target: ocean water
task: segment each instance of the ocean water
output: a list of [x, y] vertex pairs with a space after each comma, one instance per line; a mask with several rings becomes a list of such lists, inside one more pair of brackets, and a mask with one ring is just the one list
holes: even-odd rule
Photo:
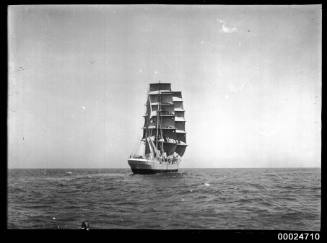
[[83, 221], [88, 221], [91, 229], [201, 229], [290, 230], [320, 230], [321, 186], [320, 169], [180, 169], [179, 173], [146, 175], [133, 175], [129, 169], [9, 169], [8, 174], [8, 229], [54, 229], [58, 227], [66, 229], [78, 229]]

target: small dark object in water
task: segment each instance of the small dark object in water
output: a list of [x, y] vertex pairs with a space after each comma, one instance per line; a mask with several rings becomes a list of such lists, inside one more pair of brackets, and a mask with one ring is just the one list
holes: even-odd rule
[[81, 227], [81, 229], [85, 230], [89, 230], [89, 223], [87, 221], [83, 221]]
[[54, 216], [52, 219], [56, 224], [57, 229], [64, 229], [61, 227], [59, 226], [61, 225], [57, 224], [56, 219]]

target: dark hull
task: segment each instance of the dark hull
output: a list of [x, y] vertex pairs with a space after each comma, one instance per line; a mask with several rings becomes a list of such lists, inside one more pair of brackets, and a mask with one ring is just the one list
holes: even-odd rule
[[132, 169], [132, 172], [135, 174], [149, 174], [164, 173], [169, 173], [178, 172], [178, 169], [168, 170], [164, 170], [148, 169]]

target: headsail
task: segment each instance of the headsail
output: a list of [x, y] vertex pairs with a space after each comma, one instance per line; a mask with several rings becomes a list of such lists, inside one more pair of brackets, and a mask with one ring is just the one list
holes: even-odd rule
[[148, 136], [147, 141], [150, 147], [151, 153], [152, 154], [158, 157], [160, 156], [160, 152], [155, 145], [153, 141], [154, 141], [154, 137], [149, 137]]
[[134, 158], [144, 158], [146, 153], [145, 150], [146, 152], [146, 142], [145, 140], [141, 140], [135, 152], [132, 154]]

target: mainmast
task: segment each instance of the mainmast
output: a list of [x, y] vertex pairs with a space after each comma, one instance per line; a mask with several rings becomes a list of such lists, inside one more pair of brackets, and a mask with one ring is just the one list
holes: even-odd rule
[[[159, 127], [160, 111], [161, 108], [160, 104], [161, 102], [161, 98], [158, 103], [157, 118], [156, 117], [157, 121], [157, 124], [156, 129], [157, 127], [156, 132], [156, 148], [158, 148], [158, 142], [159, 138], [158, 135], [159, 131]], [[160, 96], [160, 89], [159, 91], [159, 98]], [[160, 80], [159, 83], [160, 85]]]

